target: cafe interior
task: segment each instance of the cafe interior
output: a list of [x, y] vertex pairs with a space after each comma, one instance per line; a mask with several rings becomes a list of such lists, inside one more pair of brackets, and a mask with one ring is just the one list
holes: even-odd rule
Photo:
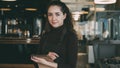
[[[120, 0], [57, 0], [64, 2], [69, 8], [72, 14], [72, 16], [75, 22], [74, 26], [76, 31], [78, 35], [82, 35], [81, 36], [78, 40], [79, 41], [78, 46], [78, 53], [77, 68], [120, 68], [120, 18]], [[46, 7], [49, 2], [53, 1], [55, 0], [0, 0], [0, 68], [35, 68], [33, 63], [30, 59], [30, 55], [33, 54], [40, 43], [40, 37], [43, 30], [45, 26], [45, 17]]]

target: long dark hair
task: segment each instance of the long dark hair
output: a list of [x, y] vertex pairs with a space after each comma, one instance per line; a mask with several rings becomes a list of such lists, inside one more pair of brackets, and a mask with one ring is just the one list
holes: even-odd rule
[[66, 14], [66, 17], [64, 21], [64, 26], [65, 26], [67, 30], [72, 31], [74, 31], [73, 26], [73, 22], [74, 22], [70, 11], [68, 7], [67, 8], [66, 4], [60, 1], [54, 1], [50, 2], [47, 6], [46, 16], [47, 18], [45, 19], [47, 19], [45, 27], [45, 31], [48, 32], [51, 30], [51, 25], [49, 23], [47, 13], [50, 6], [54, 6], [55, 5], [61, 7], [61, 12], [62, 10], [63, 14]]

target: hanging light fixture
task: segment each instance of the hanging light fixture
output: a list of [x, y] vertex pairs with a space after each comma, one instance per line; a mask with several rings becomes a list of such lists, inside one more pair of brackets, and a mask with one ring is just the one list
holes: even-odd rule
[[30, 11], [37, 11], [37, 8], [25, 8], [25, 10]]
[[1, 11], [10, 11], [12, 9], [8, 8], [0, 8]]
[[0, 0], [3, 1], [17, 1], [15, 0]]
[[97, 4], [111, 4], [116, 3], [116, 0], [94, 0], [94, 3]]

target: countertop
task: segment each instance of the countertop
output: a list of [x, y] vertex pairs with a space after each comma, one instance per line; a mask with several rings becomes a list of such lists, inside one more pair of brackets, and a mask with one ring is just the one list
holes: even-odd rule
[[19, 38], [7, 37], [0, 37], [0, 44], [39, 44], [40, 42], [40, 38]]

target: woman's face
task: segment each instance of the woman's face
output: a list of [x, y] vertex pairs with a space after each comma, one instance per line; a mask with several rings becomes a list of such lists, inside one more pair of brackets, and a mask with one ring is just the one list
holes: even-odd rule
[[48, 10], [48, 20], [51, 26], [55, 28], [62, 26], [64, 22], [65, 17], [66, 19], [66, 14], [63, 14], [62, 10], [61, 12], [61, 7], [57, 6], [53, 5], [55, 6], [50, 6]]

